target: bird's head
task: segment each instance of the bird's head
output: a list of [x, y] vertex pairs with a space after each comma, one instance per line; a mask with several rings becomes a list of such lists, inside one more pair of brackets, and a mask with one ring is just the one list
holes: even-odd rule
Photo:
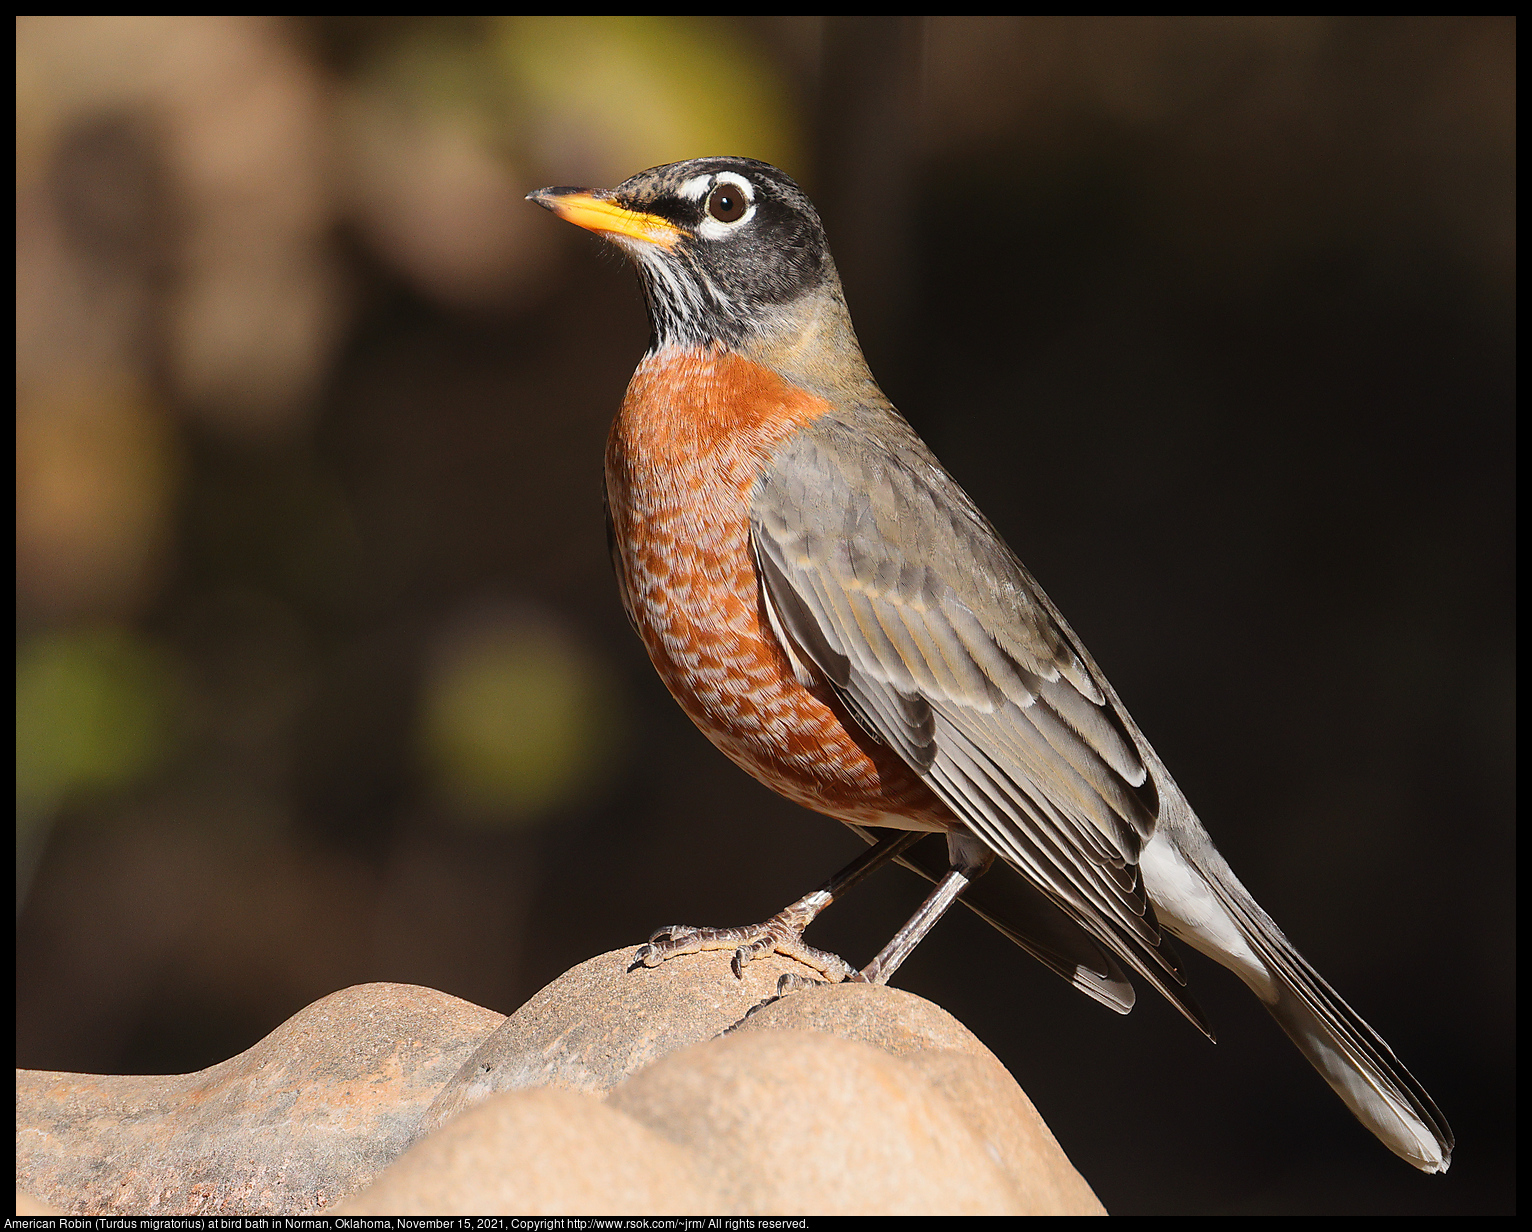
[[743, 158], [713, 156], [643, 170], [609, 191], [549, 187], [527, 196], [566, 220], [603, 236], [624, 249], [637, 265], [644, 286], [654, 333], [653, 351], [673, 345], [689, 349], [711, 344], [740, 349], [754, 341], [791, 336], [807, 321], [843, 320], [849, 330], [838, 278], [817, 210], [793, 180], [770, 164]]

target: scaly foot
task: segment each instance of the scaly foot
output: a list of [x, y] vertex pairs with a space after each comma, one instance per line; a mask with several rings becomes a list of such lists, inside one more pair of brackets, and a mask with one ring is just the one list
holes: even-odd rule
[[826, 904], [824, 891], [816, 891], [761, 924], [729, 928], [702, 928], [678, 925], [658, 929], [634, 955], [635, 962], [647, 967], [654, 967], [675, 956], [706, 951], [735, 949], [731, 965], [736, 976], [742, 978], [744, 967], [756, 958], [774, 952], [795, 960], [822, 974], [828, 982], [837, 983], [858, 976], [856, 969], [837, 955], [806, 945], [802, 940], [802, 931]]

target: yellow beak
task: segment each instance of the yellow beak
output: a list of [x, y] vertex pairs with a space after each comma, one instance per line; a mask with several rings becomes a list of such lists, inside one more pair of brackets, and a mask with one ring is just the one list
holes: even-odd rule
[[685, 233], [672, 223], [658, 216], [628, 209], [586, 190], [565, 188], [545, 188], [528, 194], [526, 199], [543, 206], [567, 221], [591, 231], [616, 237], [631, 239], [668, 249], [678, 243]]

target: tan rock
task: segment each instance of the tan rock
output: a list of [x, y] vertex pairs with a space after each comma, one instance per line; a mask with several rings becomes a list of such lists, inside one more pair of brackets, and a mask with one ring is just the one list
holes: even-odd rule
[[333, 1211], [344, 1197], [349, 1213], [485, 1214], [1100, 1213], [1101, 1208], [1008, 1073], [973, 1034], [938, 1007], [899, 990], [861, 985], [810, 988], [774, 1001], [777, 976], [805, 969], [774, 955], [733, 976], [727, 951], [681, 957], [654, 969], [634, 968], [627, 948], [588, 960], [549, 985], [508, 1019], [441, 993], [406, 985], [371, 985], [345, 990], [310, 1006], [250, 1050], [198, 1074], [149, 1077], [18, 1072], [18, 1186], [27, 1200], [77, 1214], [301, 1214]]
[[1020, 1214], [1027, 1206], [954, 1106], [913, 1067], [872, 1046], [806, 1031], [757, 1031], [710, 1041], [656, 1062], [608, 1094], [608, 1103], [684, 1149], [717, 1175], [728, 1213], [755, 1215], [832, 1214]]
[[417, 1128], [417, 1137], [425, 1136], [495, 1092], [549, 1086], [600, 1094], [659, 1057], [718, 1035], [773, 995], [780, 975], [789, 972], [808, 977], [814, 972], [793, 961], [772, 954], [748, 965], [741, 980], [729, 969], [731, 954], [720, 951], [676, 958], [656, 968], [633, 967], [634, 946], [590, 958], [550, 983], [515, 1012], [483, 1044], [443, 1088]]
[[592, 1096], [557, 1087], [496, 1093], [408, 1150], [369, 1188], [334, 1213], [348, 1215], [691, 1215], [724, 1211], [725, 1203], [687, 1152]]
[[345, 989], [308, 1006], [249, 1050], [198, 1073], [173, 1076], [106, 1076], [19, 1070], [17, 1074], [17, 1184], [34, 1198], [73, 1214], [316, 1214], [367, 1183], [402, 1151], [425, 1105], [503, 1016], [434, 990], [408, 985], [372, 984]]
[[42, 1203], [28, 1194], [18, 1189], [16, 1196], [16, 1215], [33, 1216], [62, 1215], [66, 1212]]
[[872, 1044], [912, 1065], [957, 1108], [992, 1160], [1007, 1174], [1030, 1214], [1106, 1214], [1104, 1208], [1070, 1161], [1012, 1075], [970, 1031], [939, 1006], [901, 990], [862, 984], [844, 984], [803, 990], [763, 1007], [734, 1030], [736, 1035], [751, 1031], [809, 1030]]

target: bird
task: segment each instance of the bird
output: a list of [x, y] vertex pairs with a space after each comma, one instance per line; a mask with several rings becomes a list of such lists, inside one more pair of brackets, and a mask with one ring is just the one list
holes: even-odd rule
[[[634, 954], [640, 966], [703, 950], [734, 949], [733, 970], [772, 950], [798, 959], [827, 979], [884, 983], [945, 910], [961, 900], [1085, 994], [1125, 1014], [1134, 1003], [1129, 967], [1212, 1039], [1213, 1030], [1189, 993], [1172, 937], [1207, 955], [1242, 979], [1359, 1121], [1396, 1154], [1425, 1173], [1446, 1172], [1455, 1141], [1443, 1115], [1382, 1038], [1315, 971], [1240, 882], [1089, 651], [1005, 541], [882, 392], [864, 359], [820, 217], [807, 195], [778, 167], [743, 157], [707, 157], [648, 168], [609, 190], [550, 186], [527, 199], [618, 246], [637, 268], [653, 332], [609, 432], [604, 461], [608, 542], [623, 607], [669, 692], [706, 736], [742, 769], [790, 800], [845, 823], [870, 845], [853, 864], [761, 925], [728, 928], [664, 927]], [[890, 860], [919, 870], [937, 886], [881, 954], [861, 970], [802, 941], [807, 924], [850, 887]], [[932, 835], [946, 838], [945, 864], [930, 857]]]

